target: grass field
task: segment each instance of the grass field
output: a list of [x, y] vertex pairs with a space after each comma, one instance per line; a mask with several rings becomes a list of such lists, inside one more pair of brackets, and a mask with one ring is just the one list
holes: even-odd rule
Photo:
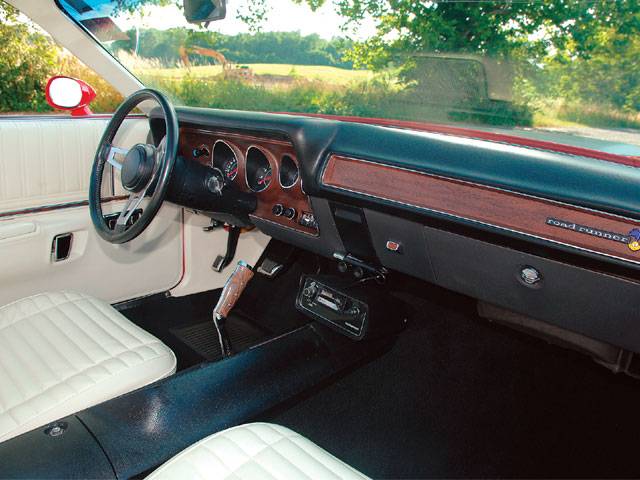
[[[254, 74], [259, 76], [272, 75], [284, 77], [289, 76], [313, 80], [319, 80], [336, 85], [345, 85], [350, 83], [371, 80], [374, 75], [370, 70], [352, 70], [326, 66], [275, 64], [245, 64], [252, 70]], [[137, 73], [154, 77], [178, 79], [183, 77], [189, 72], [193, 78], [205, 78], [214, 77], [222, 73], [222, 67], [218, 65], [209, 65], [207, 66], [194, 66], [189, 69], [183, 68], [152, 68], [136, 69]]]
[[[463, 118], [451, 117], [444, 109], [422, 104], [414, 98], [408, 104], [400, 85], [392, 79], [397, 76], [392, 72], [387, 72], [382, 83], [371, 83], [376, 77], [373, 71], [365, 70], [355, 70], [326, 66], [281, 64], [238, 64], [250, 68], [255, 77], [250, 81], [236, 82], [233, 78], [225, 80], [222, 75], [223, 70], [221, 65], [163, 67], [156, 59], [143, 59], [136, 57], [125, 57], [119, 59], [146, 82], [173, 93], [175, 100], [194, 105], [245, 110], [290, 111], [384, 117], [431, 121], [459, 121], [560, 128], [576, 128], [583, 126], [640, 129], [640, 116], [602, 106], [581, 104], [561, 99], [544, 99], [517, 109], [525, 113], [524, 117], [515, 111], [489, 112], [483, 117]], [[503, 119], [498, 118], [500, 114], [507, 117]]]

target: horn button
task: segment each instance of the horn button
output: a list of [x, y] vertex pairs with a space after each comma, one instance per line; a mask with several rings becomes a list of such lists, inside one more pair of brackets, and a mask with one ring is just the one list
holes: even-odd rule
[[150, 145], [142, 144], [138, 144], [129, 150], [124, 160], [121, 172], [121, 180], [124, 188], [129, 191], [138, 193], [145, 188], [150, 182], [153, 174], [155, 154], [155, 148]]

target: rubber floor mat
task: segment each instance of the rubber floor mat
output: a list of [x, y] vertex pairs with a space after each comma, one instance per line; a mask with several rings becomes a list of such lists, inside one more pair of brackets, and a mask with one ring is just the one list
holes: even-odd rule
[[[214, 325], [213, 320], [173, 329], [169, 330], [175, 337], [201, 356], [210, 361], [218, 360], [222, 358], [218, 335]], [[229, 336], [233, 351], [237, 353], [245, 349], [255, 345], [267, 337], [266, 333], [243, 318], [232, 315], [226, 322], [227, 333]]]

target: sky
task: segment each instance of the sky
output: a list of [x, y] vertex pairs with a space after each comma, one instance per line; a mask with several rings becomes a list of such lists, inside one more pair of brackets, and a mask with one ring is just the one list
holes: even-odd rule
[[[262, 24], [262, 31], [300, 31], [302, 35], [317, 34], [324, 38], [329, 39], [335, 36], [345, 36], [340, 28], [345, 20], [337, 14], [332, 1], [328, 1], [324, 6], [314, 12], [306, 5], [297, 5], [289, 0], [269, 0], [270, 9], [267, 21]], [[176, 6], [171, 7], [146, 7], [144, 18], [144, 27], [162, 29], [184, 26], [189, 26], [182, 13]], [[213, 22], [208, 26], [209, 30], [227, 34], [245, 33], [249, 31], [248, 26], [237, 18], [238, 8], [244, 5], [245, 0], [227, 0], [227, 15], [224, 20]], [[355, 39], [363, 39], [372, 36], [375, 31], [373, 21], [365, 21], [356, 32], [350, 32], [349, 36]], [[122, 30], [128, 30], [136, 25], [143, 26], [139, 17], [134, 19], [119, 18], [114, 20]]]

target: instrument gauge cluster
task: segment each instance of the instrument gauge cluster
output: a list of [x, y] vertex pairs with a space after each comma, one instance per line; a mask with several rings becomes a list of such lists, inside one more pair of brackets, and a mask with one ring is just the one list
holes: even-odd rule
[[304, 192], [302, 186], [300, 163], [294, 146], [290, 140], [282, 138], [265, 138], [247, 133], [224, 131], [213, 131], [184, 126], [181, 130], [180, 145], [180, 153], [186, 157], [219, 171], [222, 188], [235, 188], [245, 192], [252, 192], [256, 195], [257, 205], [256, 210], [249, 216], [255, 219], [264, 220], [298, 232], [316, 236], [320, 233], [311, 204], [311, 200]]

